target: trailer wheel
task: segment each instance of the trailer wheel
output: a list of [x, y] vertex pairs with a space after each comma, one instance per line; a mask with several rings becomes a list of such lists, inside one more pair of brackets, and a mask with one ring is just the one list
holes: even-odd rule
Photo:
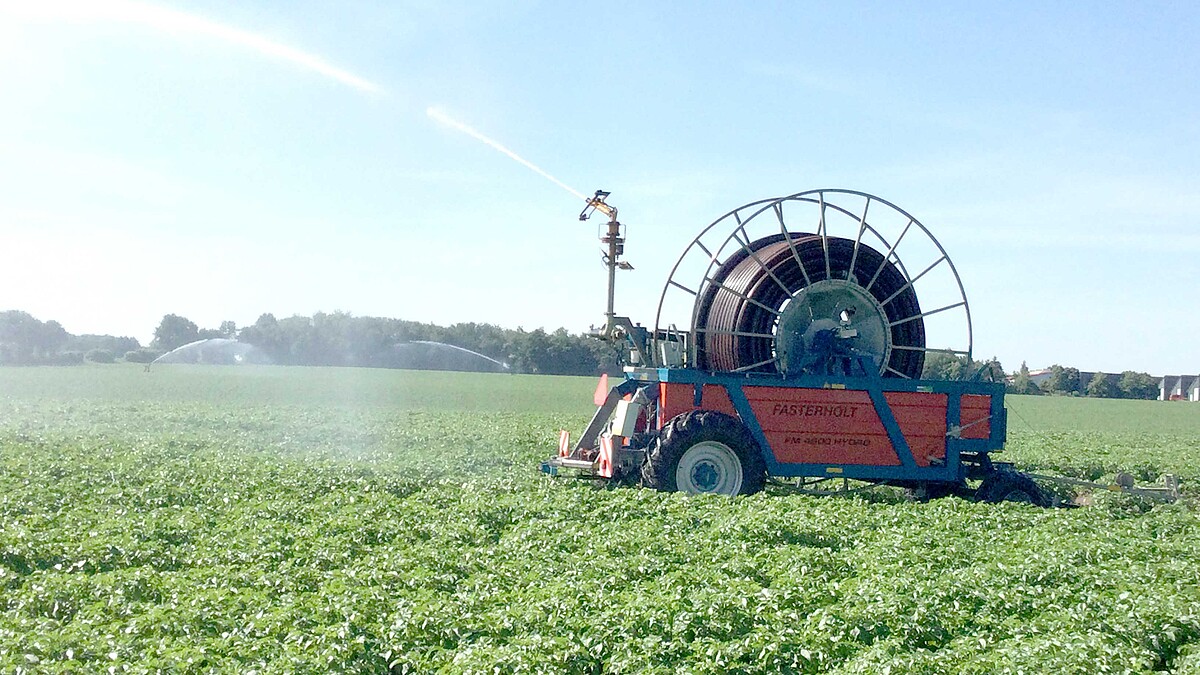
[[907, 489], [907, 494], [911, 500], [923, 503], [957, 494], [961, 494], [965, 489], [964, 485], [960, 483], [928, 482], [923, 482], [915, 486]]
[[1043, 508], [1052, 506], [1053, 500], [1051, 496], [1043, 490], [1030, 478], [1022, 473], [1010, 471], [997, 471], [984, 478], [976, 494], [977, 501], [992, 503], [998, 503], [1006, 501], [1032, 504]]
[[732, 495], [757, 493], [764, 487], [766, 469], [758, 444], [739, 420], [726, 414], [710, 411], [693, 411], [676, 416], [665, 425], [658, 437], [650, 446], [641, 472], [643, 485], [663, 491]]

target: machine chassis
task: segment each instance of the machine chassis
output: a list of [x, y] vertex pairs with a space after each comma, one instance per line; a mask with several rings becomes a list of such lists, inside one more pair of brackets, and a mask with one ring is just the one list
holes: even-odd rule
[[[607, 477], [636, 476], [658, 434], [677, 416], [707, 410], [735, 416], [753, 439], [769, 479], [846, 479], [914, 488], [940, 488], [943, 492], [965, 487], [967, 479], [983, 479], [997, 470], [988, 454], [1003, 448], [1005, 437], [1004, 386], [998, 383], [813, 375], [786, 378], [668, 368], [627, 368], [624, 381], [608, 390], [592, 421], [576, 444], [560, 443], [560, 455], [545, 462], [542, 469], [555, 474], [558, 468], [574, 468], [583, 474]], [[792, 441], [810, 446], [808, 451], [781, 447]], [[637, 417], [630, 429], [629, 408], [635, 408]], [[928, 454], [923, 457], [913, 452], [918, 446]], [[615, 414], [621, 401], [626, 401], [621, 414]], [[873, 445], [868, 458], [861, 455]]]

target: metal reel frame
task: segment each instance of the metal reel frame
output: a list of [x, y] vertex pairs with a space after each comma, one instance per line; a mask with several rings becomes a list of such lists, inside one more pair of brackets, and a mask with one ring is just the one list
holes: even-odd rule
[[[918, 282], [936, 268], [945, 265], [953, 278], [958, 296], [950, 302], [932, 309], [921, 308], [920, 314], [905, 320], [920, 319], [945, 312], [962, 312], [965, 328], [965, 344], [955, 344], [943, 348], [902, 346], [895, 348], [972, 357], [973, 335], [969, 303], [957, 269], [942, 245], [927, 227], [906, 211], [886, 200], [864, 192], [841, 189], [817, 189], [749, 203], [728, 212], [703, 229], [685, 248], [664, 285], [656, 315], [654, 336], [657, 342], [675, 329], [664, 315], [664, 306], [690, 296], [692, 306], [689, 335], [684, 361], [688, 367], [697, 367], [698, 336], [706, 327], [698, 325], [702, 299], [713, 286], [728, 291], [715, 277], [723, 262], [735, 254], [753, 257], [769, 276], [774, 276], [750, 248], [751, 243], [765, 236], [782, 234], [788, 240], [795, 260], [809, 285], [809, 272], [789, 238], [803, 232], [819, 237], [824, 253], [825, 270], [812, 270], [814, 277], [824, 272], [822, 279], [831, 279], [830, 237], [853, 239], [854, 247], [849, 269], [853, 270], [861, 247], [871, 247], [884, 256], [879, 271], [889, 262], [904, 276], [904, 287], [916, 290]], [[901, 258], [905, 243], [914, 241], [915, 232], [938, 257], [915, 274], [910, 273]], [[796, 203], [816, 207], [818, 216], [815, 223], [788, 222], [787, 210], [795, 210]], [[695, 280], [681, 278], [684, 269], [700, 268], [706, 269], [697, 286]], [[906, 223], [902, 226], [875, 226], [881, 219]], [[881, 375], [906, 376], [886, 367]], [[879, 217], [880, 206], [889, 217]], [[782, 312], [770, 309], [778, 319]], [[660, 352], [656, 343], [652, 353]], [[877, 207], [872, 219], [872, 206]], [[755, 304], [755, 299], [742, 297]]]

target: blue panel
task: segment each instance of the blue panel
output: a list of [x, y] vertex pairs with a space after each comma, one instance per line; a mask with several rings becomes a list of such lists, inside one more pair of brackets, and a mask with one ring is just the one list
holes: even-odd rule
[[879, 417], [888, 435], [890, 441], [904, 468], [913, 469], [917, 467], [912, 455], [911, 450], [884, 396], [882, 390], [871, 388], [868, 393], [874, 405], [876, 413]]
[[777, 462], [766, 438], [765, 434], [746, 397], [742, 387], [734, 385], [726, 385], [727, 392], [733, 405], [739, 416], [759, 445], [769, 475], [788, 475], [779, 472], [783, 465]]

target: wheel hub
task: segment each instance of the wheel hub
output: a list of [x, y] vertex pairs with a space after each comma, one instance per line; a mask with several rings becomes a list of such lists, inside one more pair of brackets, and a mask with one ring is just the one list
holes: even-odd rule
[[877, 365], [887, 363], [892, 349], [891, 334], [886, 312], [875, 297], [853, 280], [829, 279], [816, 282], [795, 293], [780, 313], [775, 336], [775, 350], [780, 370], [785, 374], [798, 375], [820, 357], [820, 334], [829, 331], [856, 334], [851, 343], [855, 351], [871, 357]]
[[720, 474], [718, 468], [710, 461], [701, 461], [695, 465], [691, 473], [692, 483], [698, 487], [703, 491], [707, 492], [711, 491], [716, 487], [720, 480]]
[[726, 444], [716, 441], [705, 441], [695, 444], [682, 454], [676, 469], [676, 481], [677, 489], [690, 493], [710, 493], [736, 495], [741, 489], [743, 481], [743, 471], [741, 462], [734, 451]]

